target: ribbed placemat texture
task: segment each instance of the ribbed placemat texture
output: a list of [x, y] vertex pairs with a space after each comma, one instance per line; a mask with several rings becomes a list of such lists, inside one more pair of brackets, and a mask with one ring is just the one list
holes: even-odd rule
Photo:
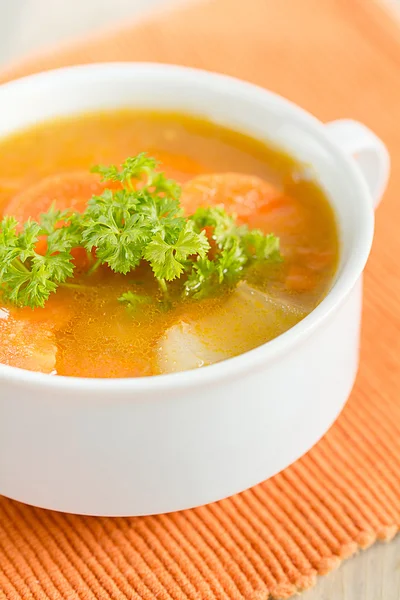
[[376, 239], [365, 277], [365, 299], [360, 372], [354, 392], [336, 424], [311, 452], [285, 471], [260, 486], [223, 502], [191, 511], [158, 517], [123, 519], [84, 518], [36, 509], [5, 499], [0, 499], [0, 598], [10, 600], [108, 599], [177, 600], [266, 600], [269, 596], [285, 598], [314, 584], [317, 574], [325, 574], [360, 548], [366, 548], [377, 539], [391, 540], [400, 526], [400, 175], [400, 30], [392, 15], [372, 0], [215, 0], [197, 3], [65, 48], [14, 66], [3, 75], [3, 80], [31, 72], [68, 64], [109, 60], [146, 60], [179, 63], [229, 73], [262, 85], [294, 100], [324, 120], [350, 116], [364, 122], [379, 134], [389, 147], [394, 165], [390, 186], [377, 215]]

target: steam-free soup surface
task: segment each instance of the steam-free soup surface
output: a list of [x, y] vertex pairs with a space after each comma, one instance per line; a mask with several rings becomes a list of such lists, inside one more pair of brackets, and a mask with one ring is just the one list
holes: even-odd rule
[[[179, 287], [172, 284], [167, 309], [164, 302], [144, 303], [133, 315], [118, 299], [126, 290], [158, 299], [161, 293], [150, 269], [142, 265], [127, 275], [116, 275], [104, 266], [88, 279], [86, 266], [81, 263], [73, 287], [57, 289], [44, 308], [15, 308], [0, 299], [0, 362], [46, 373], [84, 377], [138, 377], [199, 367], [242, 353], [275, 337], [297, 323], [319, 303], [331, 286], [337, 264], [338, 244], [334, 215], [324, 194], [303, 166], [274, 148], [203, 120], [175, 114], [124, 111], [80, 116], [46, 123], [0, 141], [0, 214], [13, 214], [22, 222], [47, 210], [54, 200], [62, 205], [80, 205], [102, 189], [98, 176], [86, 174], [94, 164], [119, 164], [127, 157], [145, 151], [161, 161], [163, 171], [183, 185], [182, 205], [189, 214], [201, 205], [223, 203], [227, 211], [236, 211], [240, 222], [279, 236], [283, 261], [276, 264], [264, 264], [248, 270], [237, 287], [202, 300], [182, 299]], [[259, 200], [268, 193], [271, 197], [267, 204]]]

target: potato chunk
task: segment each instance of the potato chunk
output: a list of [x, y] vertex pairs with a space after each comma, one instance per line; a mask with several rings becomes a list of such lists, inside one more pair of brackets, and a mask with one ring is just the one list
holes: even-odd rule
[[196, 322], [183, 320], [169, 328], [158, 342], [156, 350], [155, 371], [161, 373], [169, 373], [193, 369], [214, 363], [250, 350], [274, 338], [294, 325], [306, 315], [305, 311], [298, 307], [289, 299], [273, 297], [242, 282], [222, 306], [212, 313]]

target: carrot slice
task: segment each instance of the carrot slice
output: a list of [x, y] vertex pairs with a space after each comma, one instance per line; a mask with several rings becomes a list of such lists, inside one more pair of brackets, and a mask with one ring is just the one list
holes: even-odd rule
[[70, 311], [52, 296], [44, 309], [16, 308], [0, 308], [0, 362], [8, 365], [51, 374], [55, 369], [57, 349], [54, 332], [67, 323], [70, 318]]
[[106, 187], [110, 187], [109, 183], [101, 183], [97, 175], [82, 171], [76, 171], [48, 176], [15, 195], [5, 207], [4, 213], [13, 216], [22, 223], [29, 218], [37, 220], [41, 213], [47, 212], [54, 202], [57, 208], [61, 210], [70, 209], [80, 212], [85, 210], [88, 200], [94, 195], [101, 194]]
[[56, 360], [57, 349], [53, 332], [47, 328], [45, 324], [33, 324], [22, 320], [16, 319], [9, 315], [5, 319], [4, 315], [5, 311], [0, 308], [0, 317], [3, 313], [3, 318], [0, 319], [0, 363], [30, 370], [50, 373], [54, 371]]
[[60, 299], [57, 295], [51, 295], [44, 308], [4, 308], [0, 307], [0, 363], [39, 372], [50, 373], [55, 371], [58, 351], [56, 341], [55, 333], [65, 327], [71, 319], [73, 312], [70, 306], [64, 299]]
[[306, 205], [298, 198], [283, 193], [273, 185], [255, 176], [232, 173], [225, 173], [221, 174], [202, 175], [194, 178], [183, 186], [182, 204], [187, 214], [192, 214], [200, 207], [223, 205], [227, 212], [236, 214], [239, 223], [246, 224], [250, 227], [260, 229], [266, 233], [272, 233], [280, 237], [282, 249], [286, 250], [287, 245], [293, 245], [293, 241], [301, 237], [306, 230], [309, 217]]
[[266, 207], [275, 199], [282, 194], [271, 184], [255, 176], [233, 173], [224, 173], [222, 174], [210, 174], [197, 176], [183, 186], [182, 204], [187, 213], [194, 213], [198, 207], [223, 205], [227, 212], [234, 213], [240, 218], [244, 219]]
[[47, 301], [45, 307], [32, 309], [29, 307], [13, 307], [6, 309], [10, 316], [15, 319], [24, 323], [44, 325], [50, 330], [58, 331], [64, 327], [71, 318], [73, 312], [71, 307], [66, 299], [61, 297], [56, 294], [52, 294]]

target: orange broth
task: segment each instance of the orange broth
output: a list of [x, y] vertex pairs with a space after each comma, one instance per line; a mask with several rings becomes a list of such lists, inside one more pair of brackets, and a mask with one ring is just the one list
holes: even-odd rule
[[[41, 191], [43, 201], [40, 209], [46, 210], [53, 200], [68, 204], [72, 193], [78, 205], [99, 191], [99, 179], [85, 180], [70, 192], [68, 174], [89, 171], [94, 164], [119, 164], [127, 157], [145, 151], [161, 161], [163, 171], [183, 185], [198, 175], [229, 172], [253, 175], [273, 184], [280, 199], [265, 208], [241, 215], [242, 222], [279, 236], [284, 260], [279, 265], [258, 267], [247, 274], [248, 283], [262, 291], [283, 294], [301, 308], [298, 318], [265, 330], [261, 327], [247, 332], [247, 340], [230, 348], [230, 354], [235, 355], [272, 338], [291, 326], [320, 302], [331, 286], [338, 260], [338, 233], [333, 212], [322, 190], [305, 173], [304, 167], [289, 156], [261, 142], [201, 119], [177, 114], [126, 110], [82, 115], [43, 123], [0, 141], [0, 214], [14, 214], [21, 220], [38, 215], [29, 202]], [[149, 269], [140, 267], [126, 276], [115, 275], [105, 266], [89, 279], [83, 272], [74, 279], [77, 289], [59, 288], [43, 309], [13, 308], [0, 301], [0, 363], [61, 375], [84, 377], [133, 377], [153, 375], [159, 372], [154, 356], [160, 339], [169, 328], [183, 320], [199, 323], [205, 316], [219, 314], [227, 300], [227, 294], [201, 301], [182, 300], [172, 285], [172, 307], [167, 311], [159, 304], [143, 305], [137, 314], [131, 315], [117, 299], [123, 292], [130, 290], [155, 296], [160, 293]], [[191, 197], [184, 193], [182, 203], [189, 213], [194, 208]], [[221, 344], [230, 347], [229, 326]], [[64, 178], [64, 189], [57, 180]]]

